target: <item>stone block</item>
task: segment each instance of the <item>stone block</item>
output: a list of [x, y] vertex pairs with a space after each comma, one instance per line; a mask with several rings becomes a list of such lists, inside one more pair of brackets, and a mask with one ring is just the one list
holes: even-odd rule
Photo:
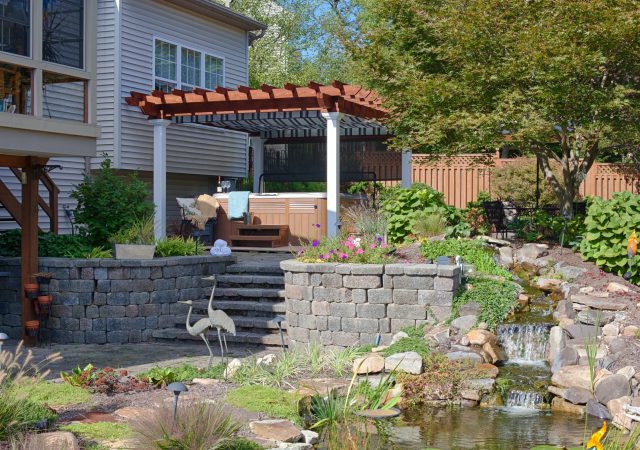
[[302, 314], [311, 314], [312, 312], [311, 306], [312, 302], [308, 301], [300, 300], [290, 300], [288, 299], [291, 311], [295, 313]]
[[461, 270], [459, 266], [451, 265], [438, 265], [437, 268], [437, 275], [440, 277], [455, 278], [459, 278], [461, 274], [460, 270]]
[[139, 314], [146, 317], [151, 316], [157, 316], [161, 314], [161, 305], [159, 304], [141, 304], [138, 308]]
[[92, 303], [97, 306], [106, 305], [107, 300], [106, 293], [97, 292], [93, 292], [93, 299]]
[[125, 311], [126, 311], [124, 306], [107, 305], [105, 306], [100, 306], [100, 317], [105, 318], [120, 318], [125, 316]]
[[73, 343], [78, 344], [84, 344], [85, 342], [85, 331], [74, 331], [73, 334]]
[[298, 318], [298, 326], [302, 328], [304, 328], [312, 330], [316, 329], [316, 318], [314, 315], [300, 314]]
[[85, 267], [80, 270], [80, 278], [83, 280], [94, 280], [94, 268], [89, 267]]
[[320, 331], [324, 331], [328, 330], [328, 317], [326, 316], [317, 316], [316, 319], [316, 329]]
[[120, 344], [129, 342], [128, 341], [129, 331], [123, 331], [120, 330], [116, 331], [111, 331], [106, 333], [107, 337], [107, 342], [110, 343], [120, 343]]
[[359, 345], [360, 339], [359, 333], [338, 331], [332, 333], [332, 339], [333, 345], [344, 347], [350, 347], [354, 346]]
[[178, 291], [174, 290], [158, 290], [150, 293], [150, 303], [172, 303], [178, 301], [179, 297]]
[[132, 304], [138, 305], [147, 304], [150, 300], [150, 293], [148, 292], [133, 292], [129, 294], [130, 302]]
[[67, 305], [55, 304], [55, 303], [51, 305], [51, 315], [55, 317], [72, 317], [72, 306]]
[[311, 274], [302, 272], [300, 273], [294, 273], [292, 277], [292, 284], [302, 286], [309, 286], [310, 282], [310, 275]]
[[125, 308], [125, 316], [128, 317], [137, 317], [139, 313], [139, 310], [137, 305], [127, 305]]
[[94, 280], [107, 280], [108, 278], [108, 269], [100, 267], [98, 267], [93, 269], [94, 271]]
[[286, 315], [286, 319], [288, 326], [297, 327], [298, 325], [298, 319], [299, 315], [290, 311], [287, 311]]
[[320, 334], [320, 344], [323, 345], [328, 346], [333, 344], [332, 337], [332, 332], [328, 331], [321, 331]]
[[369, 275], [363, 275], [359, 276], [355, 275], [348, 275], [343, 277], [343, 283], [344, 287], [349, 288], [375, 289], [382, 287], [381, 276]]
[[73, 343], [73, 331], [62, 329], [56, 330], [51, 330], [51, 340], [57, 343], [68, 344]]
[[391, 331], [391, 320], [387, 318], [383, 318], [378, 320], [380, 333], [390, 333]]
[[160, 267], [150, 267], [150, 277], [152, 280], [161, 279], [163, 275], [162, 274], [162, 268]]
[[77, 299], [79, 304], [85, 306], [91, 305], [93, 300], [93, 293], [89, 292], [83, 292], [77, 294]]
[[128, 268], [120, 267], [113, 267], [108, 269], [108, 275], [110, 280], [121, 280], [128, 279], [129, 277], [129, 270]]
[[175, 316], [173, 315], [162, 315], [158, 317], [158, 328], [173, 328], [175, 324]]
[[448, 319], [451, 315], [452, 310], [451, 306], [427, 306], [427, 319], [434, 322], [439, 323], [444, 321]]
[[149, 329], [154, 330], [158, 328], [159, 322], [159, 321], [157, 316], [154, 316], [150, 317], [146, 317], [145, 324], [145, 329]]
[[328, 329], [333, 332], [334, 331], [340, 331], [341, 329], [341, 318], [339, 317], [335, 317], [329, 316], [328, 319]]
[[446, 306], [452, 305], [453, 301], [454, 293], [449, 291], [425, 290], [418, 290], [418, 304], [423, 305]]
[[392, 319], [410, 319], [415, 320], [422, 319], [426, 319], [426, 308], [421, 305], [404, 305], [390, 304], [387, 308], [387, 316]]
[[308, 286], [290, 285], [285, 285], [285, 297], [287, 298], [301, 300], [311, 300], [313, 297], [313, 287]]
[[109, 280], [97, 280], [95, 291], [101, 293], [106, 293], [111, 292], [111, 281]]
[[163, 278], [176, 278], [187, 275], [191, 275], [191, 269], [184, 266], [167, 266], [163, 268]]
[[406, 264], [387, 264], [384, 269], [384, 273], [388, 275], [403, 275], [405, 272], [405, 267], [409, 265]]
[[390, 332], [395, 334], [396, 333], [400, 332], [403, 328], [410, 327], [415, 327], [416, 325], [416, 320], [408, 319], [390, 319]]
[[[322, 274], [317, 274], [313, 273], [315, 274], [311, 274], [309, 284], [312, 286], [320, 286], [322, 282]], [[285, 283], [287, 283], [287, 282], [285, 278]], [[292, 277], [291, 277], [292, 279], [294, 278]]]
[[288, 327], [287, 334], [290, 340], [297, 342], [304, 343], [309, 343], [309, 330], [304, 328], [296, 327]]
[[168, 279], [164, 279], [160, 278], [161, 279], [157, 279], [153, 280], [153, 289], [154, 291], [163, 290], [168, 290], [175, 289], [176, 287], [176, 279], [172, 278]]
[[361, 318], [365, 318], [380, 319], [385, 318], [386, 312], [386, 308], [385, 304], [357, 304], [356, 307], [356, 313], [357, 317]]
[[318, 301], [337, 302], [352, 302], [352, 293], [351, 289], [339, 288], [313, 287], [313, 296], [314, 300]]
[[437, 273], [439, 267], [435, 264], [409, 264], [405, 266], [404, 273], [406, 275], [435, 276]]
[[92, 330], [95, 331], [106, 331], [106, 323], [107, 319], [105, 318], [95, 318], [97, 319], [92, 319]]
[[74, 331], [78, 331], [79, 329], [79, 319], [74, 318], [70, 317], [62, 317], [61, 320], [61, 329], [65, 330]]
[[72, 306], [72, 317], [77, 319], [84, 318], [85, 316], [85, 307], [80, 305], [74, 305], [76, 306]]
[[330, 303], [330, 309], [331, 315], [335, 317], [348, 318], [356, 318], [356, 305], [349, 303]]
[[380, 264], [351, 264], [351, 275], [382, 275], [384, 271], [384, 265]]
[[367, 301], [367, 290], [363, 289], [354, 289], [350, 292], [352, 292], [352, 302], [358, 304], [366, 303]]
[[79, 320], [79, 330], [82, 331], [88, 331], [92, 330], [92, 324], [93, 324], [91, 319], [83, 318]]
[[337, 264], [335, 268], [335, 273], [343, 275], [347, 275], [351, 274], [351, 265], [349, 264]]
[[293, 278], [293, 273], [291, 272], [285, 272], [284, 275], [284, 280], [285, 284], [292, 284]]
[[397, 289], [393, 289], [393, 303], [400, 305], [418, 305], [418, 290]]
[[403, 275], [394, 277], [393, 283], [395, 289], [407, 289], [424, 290], [433, 289], [434, 285], [434, 278], [429, 276], [416, 276]]
[[457, 290], [460, 286], [458, 278], [454, 278], [436, 277], [433, 281], [433, 289], [440, 291], [450, 291], [452, 292]]
[[342, 318], [342, 330], [353, 332], [374, 334], [379, 331], [378, 323], [378, 319], [364, 318]]
[[146, 279], [150, 278], [151, 272], [151, 268], [147, 267], [135, 267], [130, 269], [130, 278], [133, 279]]
[[382, 277], [382, 287], [388, 289], [392, 289], [393, 287], [393, 279], [394, 277], [390, 275], [384, 274]]
[[[328, 274], [322, 274], [322, 283], [321, 281], [322, 286], [330, 288], [339, 288], [343, 287], [343, 276], [339, 274], [332, 273]], [[295, 280], [295, 275], [294, 278]]]
[[56, 303], [67, 306], [78, 305], [80, 304], [79, 299], [79, 293], [73, 292], [60, 292], [54, 295], [54, 303]]
[[84, 333], [85, 337], [85, 344], [105, 344], [107, 341], [107, 336], [106, 331], [87, 331]]
[[312, 313], [313, 314], [317, 316], [328, 316], [330, 313], [330, 303], [325, 301], [313, 301], [311, 305], [311, 309]]
[[130, 302], [130, 294], [127, 292], [113, 292], [107, 294], [107, 305], [111, 305], [122, 306], [128, 305]]
[[[61, 321], [60, 318], [56, 317], [49, 317], [46, 323], [46, 327], [52, 329], [60, 329], [61, 325]], [[20, 324], [20, 316], [14, 316], [18, 318], [18, 324]], [[9, 316], [3, 316], [6, 318]]]
[[187, 289], [183, 289], [179, 291], [179, 300], [182, 301], [189, 300], [193, 300], [195, 301], [199, 300], [203, 297], [203, 293], [202, 288], [191, 288]]
[[387, 304], [392, 303], [393, 297], [393, 290], [389, 289], [372, 289], [367, 291], [368, 303], [373, 304]]
[[131, 290], [134, 292], [150, 292], [154, 290], [153, 283], [153, 281], [149, 279], [134, 279], [131, 284]]
[[300, 262], [292, 259], [280, 262], [280, 267], [283, 271], [296, 272], [324, 273], [330, 273], [335, 271], [335, 263], [316, 263], [312, 264]]
[[128, 342], [131, 343], [138, 343], [142, 342], [142, 330], [131, 330], [129, 331]]

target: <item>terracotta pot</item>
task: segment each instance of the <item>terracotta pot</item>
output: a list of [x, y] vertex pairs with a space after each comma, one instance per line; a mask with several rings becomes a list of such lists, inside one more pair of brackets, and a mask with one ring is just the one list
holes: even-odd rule
[[37, 320], [30, 320], [32, 321], [27, 321], [25, 324], [25, 330], [27, 335], [32, 337], [37, 335], [40, 326], [40, 322]]
[[25, 283], [24, 287], [25, 295], [30, 299], [34, 299], [38, 297], [39, 289], [39, 285], [34, 283]]
[[50, 282], [52, 278], [52, 274], [48, 273], [42, 273], [40, 274], [36, 274], [35, 277], [38, 283], [48, 285]]
[[48, 315], [50, 310], [50, 306], [53, 300], [51, 295], [40, 295], [42, 296], [38, 296], [36, 304], [36, 313], [39, 314], [44, 314]]

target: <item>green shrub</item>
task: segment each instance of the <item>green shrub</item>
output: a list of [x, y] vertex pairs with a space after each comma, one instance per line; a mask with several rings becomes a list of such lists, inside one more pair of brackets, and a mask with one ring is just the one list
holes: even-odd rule
[[275, 418], [283, 418], [299, 424], [301, 423], [301, 419], [298, 413], [298, 396], [277, 388], [266, 386], [255, 385], [251, 386], [243, 386], [228, 393], [225, 400], [231, 405], [251, 411], [256, 412], [261, 412]]
[[[527, 158], [520, 158], [512, 163], [500, 168], [494, 168], [491, 172], [491, 184], [493, 196], [498, 199], [505, 201], [512, 201], [525, 206], [533, 207], [536, 203], [536, 163], [535, 159]], [[553, 190], [542, 174], [540, 175], [540, 205], [553, 204], [558, 202]]]
[[483, 191], [479, 193], [476, 201], [472, 201], [468, 203], [466, 208], [463, 213], [466, 221], [470, 228], [471, 236], [482, 235], [486, 235], [491, 231], [491, 227], [488, 221], [484, 207], [484, 202], [491, 201], [491, 195], [488, 193]]
[[153, 244], [155, 240], [154, 233], [154, 227], [153, 216], [148, 216], [134, 220], [132, 224], [125, 228], [119, 230], [111, 236], [110, 241], [116, 244], [134, 244], [149, 245]]
[[189, 382], [196, 378], [206, 378], [221, 379], [223, 376], [225, 364], [218, 364], [206, 369], [201, 369], [188, 364], [184, 364], [178, 367], [154, 367], [147, 371], [138, 374], [138, 378], [142, 380], [148, 380], [149, 383], [158, 386], [167, 385], [175, 381]]
[[100, 170], [93, 176], [87, 176], [82, 183], [78, 185], [71, 195], [78, 203], [75, 213], [75, 221], [85, 226], [80, 230], [88, 237], [90, 246], [109, 247], [109, 237], [115, 233], [132, 225], [135, 220], [152, 215], [154, 206], [149, 200], [149, 191], [146, 184], [134, 174], [128, 177], [121, 177], [115, 174], [111, 166], [111, 161], [105, 158], [101, 164]]
[[[521, 239], [528, 242], [538, 242], [542, 240], [550, 240], [560, 242], [564, 225], [564, 218], [557, 216], [553, 216], [543, 211], [539, 211], [529, 215], [518, 216], [512, 223], [511, 226], [517, 238]], [[577, 246], [584, 234], [584, 216], [577, 216], [567, 222], [567, 228], [565, 233], [564, 242], [565, 245]]]
[[[580, 245], [580, 251], [584, 259], [595, 263], [605, 271], [621, 276], [629, 269], [629, 259], [627, 253], [627, 245], [630, 234], [640, 228], [640, 195], [634, 195], [629, 192], [615, 193], [610, 200], [606, 201], [598, 198], [594, 199], [587, 212], [587, 216], [584, 221], [585, 227], [585, 233]], [[635, 284], [640, 284], [640, 274], [637, 264], [633, 264], [631, 271], [631, 281]]]
[[422, 254], [428, 259], [434, 259], [440, 256], [460, 256], [464, 262], [475, 266], [476, 271], [487, 274], [502, 276], [509, 279], [511, 278], [510, 272], [498, 265], [494, 259], [495, 251], [486, 245], [482, 241], [466, 239], [448, 239], [443, 241], [428, 241], [423, 243], [421, 247]]
[[475, 302], [480, 305], [481, 311], [478, 317], [478, 321], [487, 323], [490, 329], [495, 329], [504, 319], [515, 306], [517, 302], [518, 288], [516, 284], [510, 281], [504, 281], [487, 278], [474, 278], [468, 280], [467, 289], [459, 291], [455, 297], [453, 303], [452, 317], [457, 316], [459, 307], [470, 302]]
[[343, 222], [343, 229], [350, 230], [366, 238], [374, 238], [386, 235], [387, 225], [386, 218], [375, 209], [366, 202], [360, 202], [345, 208], [342, 218]]
[[[85, 237], [76, 235], [59, 235], [48, 232], [39, 232], [38, 239], [39, 255], [43, 257], [60, 257], [83, 258], [92, 252], [92, 248]], [[0, 256], [9, 257], [19, 257], [21, 245], [21, 230], [12, 230], [4, 233], [0, 233]]]
[[0, 441], [6, 440], [13, 435], [29, 429], [34, 428], [42, 423], [47, 424], [54, 421], [57, 416], [49, 408], [35, 403], [29, 400], [28, 396], [21, 394], [20, 396], [8, 389], [0, 390]]
[[173, 237], [169, 237], [156, 242], [155, 256], [158, 257], [185, 256], [193, 256], [198, 254], [197, 244], [195, 240], [190, 237], [186, 239], [178, 236]]
[[425, 214], [438, 214], [447, 221], [446, 235], [453, 237], [464, 236], [469, 236], [469, 227], [464, 220], [462, 212], [454, 207], [447, 205], [444, 201], [444, 195], [430, 187], [416, 182], [411, 188], [390, 190], [384, 194], [384, 199], [382, 203], [382, 210], [388, 218], [388, 238], [390, 242], [401, 242], [413, 236], [413, 229], [416, 219]]

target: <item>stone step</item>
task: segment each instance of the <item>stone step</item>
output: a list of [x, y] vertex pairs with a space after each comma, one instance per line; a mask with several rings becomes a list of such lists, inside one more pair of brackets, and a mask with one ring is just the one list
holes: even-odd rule
[[254, 299], [258, 298], [267, 299], [284, 299], [285, 297], [284, 290], [275, 288], [240, 288], [234, 287], [232, 288], [216, 288], [215, 294], [214, 298], [229, 298], [234, 299], [239, 297], [242, 298], [250, 298]]
[[[246, 328], [268, 329], [273, 330], [277, 330], [278, 328], [277, 324], [272, 320], [274, 316], [268, 317], [234, 315], [229, 316], [234, 322], [237, 329]], [[187, 315], [179, 315], [174, 317], [176, 326], [185, 327]], [[204, 318], [208, 318], [208, 316], [204, 314], [192, 314], [191, 319], [191, 323]], [[283, 330], [286, 330], [286, 320], [282, 325]]]
[[[281, 339], [279, 333], [238, 332], [235, 336], [226, 333], [226, 339], [228, 343], [242, 343], [262, 345], [273, 346], [277, 346], [281, 345]], [[153, 331], [152, 335], [155, 339], [201, 341], [201, 337], [197, 336], [191, 336], [185, 329], [171, 328], [167, 328]], [[217, 336], [215, 330], [208, 335], [211, 344], [216, 344]], [[286, 335], [284, 337], [286, 346], [288, 341]], [[213, 349], [215, 354], [216, 347], [214, 345]]]
[[[263, 301], [241, 300], [217, 300], [213, 302], [214, 309], [220, 309], [228, 313], [231, 311], [251, 311], [281, 314], [286, 314], [286, 305], [284, 301]], [[207, 311], [208, 300], [202, 300], [193, 303], [194, 310], [200, 310]]]
[[272, 286], [284, 287], [284, 275], [259, 275], [246, 273], [248, 274], [231, 274], [217, 275], [216, 278], [219, 288], [230, 287], [241, 287], [245, 285], [260, 285], [254, 287], [263, 287], [268, 288]]
[[283, 275], [284, 273], [279, 264], [269, 263], [241, 263], [237, 264], [233, 264], [226, 267], [226, 274], [266, 274]]

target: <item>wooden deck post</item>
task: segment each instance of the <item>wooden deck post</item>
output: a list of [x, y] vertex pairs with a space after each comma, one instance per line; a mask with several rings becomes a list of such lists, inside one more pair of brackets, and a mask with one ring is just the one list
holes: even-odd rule
[[21, 258], [21, 296], [22, 334], [25, 344], [32, 345], [36, 342], [36, 338], [26, 336], [26, 332], [25, 325], [27, 321], [35, 319], [35, 313], [32, 303], [26, 296], [24, 290], [24, 284], [32, 282], [32, 275], [38, 271], [38, 171], [33, 159], [28, 157], [26, 166], [23, 167], [22, 184], [22, 207]]

